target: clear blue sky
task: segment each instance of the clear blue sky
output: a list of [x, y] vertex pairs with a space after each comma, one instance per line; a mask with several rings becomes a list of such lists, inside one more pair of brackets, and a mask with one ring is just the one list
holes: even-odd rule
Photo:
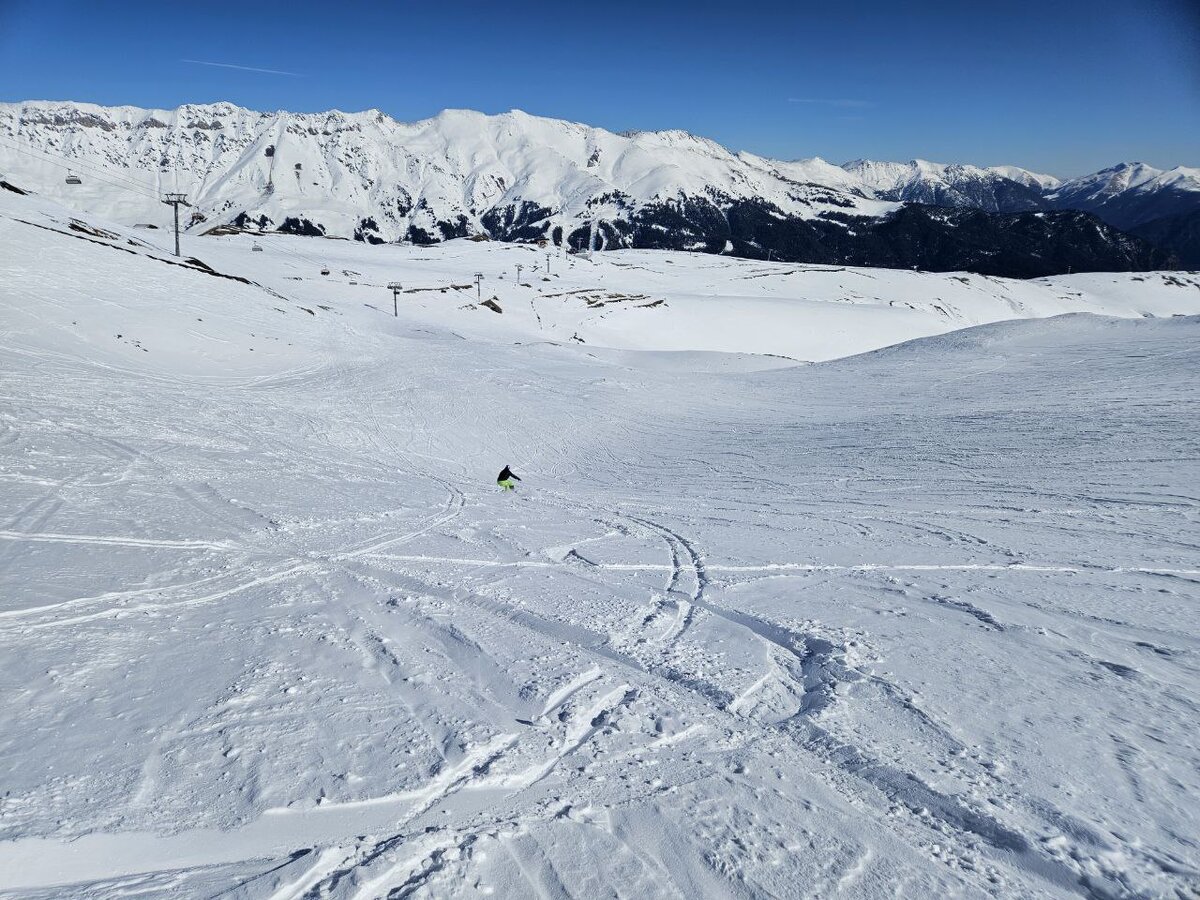
[[1200, 0], [1056, 0], [989, 2], [722, 0], [669, 3], [652, 0], [395, 2], [238, 2], [0, 0], [0, 100], [63, 99], [148, 106], [227, 100], [259, 110], [381, 109], [401, 120], [421, 119], [449, 106], [495, 112], [515, 108], [619, 130], [682, 128], [736, 148], [785, 159], [819, 155], [837, 163], [857, 157], [1021, 165], [1061, 176], [1079, 175], [1125, 159], [1162, 166], [1200, 165]]

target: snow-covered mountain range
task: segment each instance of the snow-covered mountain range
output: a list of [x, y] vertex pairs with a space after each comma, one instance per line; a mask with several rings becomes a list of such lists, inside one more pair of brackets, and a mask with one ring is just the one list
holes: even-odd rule
[[1077, 210], [1092, 213], [1110, 225], [1143, 238], [1167, 254], [1173, 266], [1200, 268], [1200, 168], [1180, 166], [1165, 171], [1140, 162], [1125, 163], [1066, 181], [1012, 166], [979, 167], [967, 165], [948, 165], [919, 160], [903, 163], [856, 160], [842, 166], [861, 181], [861, 192], [878, 199], [1007, 213], [1056, 210]]
[[1163, 170], [1138, 162], [1122, 164], [1063, 183], [1047, 192], [1046, 201], [1060, 208], [1084, 209], [1093, 212], [1118, 227], [1128, 230], [1162, 217], [1182, 214], [1200, 209], [1200, 168], [1179, 166], [1169, 170]]
[[[164, 222], [163, 192], [182, 191], [193, 205], [185, 221], [192, 233], [231, 226], [382, 242], [405, 240], [424, 243], [477, 234], [508, 240], [546, 239], [580, 248], [642, 247], [699, 250], [804, 261], [937, 269], [971, 269], [990, 274], [1033, 276], [1073, 269], [1140, 269], [1165, 266], [1169, 259], [1146, 244], [1068, 209], [1118, 210], [1128, 197], [1145, 222], [1157, 196], [1171, 197], [1170, 213], [1188, 212], [1192, 197], [1200, 204], [1200, 169], [1140, 170], [1137, 177], [1099, 174], [1066, 183], [1018, 168], [856, 161], [839, 167], [817, 158], [786, 163], [732, 150], [682, 131], [617, 133], [516, 111], [494, 116], [454, 109], [416, 123], [401, 123], [380, 112], [262, 113], [223, 103], [154, 110], [63, 102], [0, 103], [0, 169], [11, 181], [88, 212], [132, 225]], [[925, 206], [958, 207], [964, 212], [938, 212]]]
[[1016, 212], [1042, 209], [1044, 191], [1060, 186], [1057, 178], [1010, 166], [982, 168], [968, 165], [948, 165], [919, 160], [903, 163], [856, 160], [843, 165], [844, 169], [859, 179], [862, 190], [880, 198], [941, 206], [972, 207], [991, 212]]
[[[786, 216], [807, 218], [831, 210], [879, 216], [896, 205], [869, 199], [839, 168], [815, 161], [791, 165], [731, 152], [710, 141], [679, 131], [618, 134], [579, 124], [531, 116], [518, 110], [495, 116], [452, 109], [424, 121], [403, 124], [379, 112], [302, 114], [253, 112], [230, 104], [190, 105], [169, 111], [68, 103], [33, 103], [0, 107], [0, 136], [50, 158], [14, 157], [6, 146], [6, 167], [36, 176], [36, 189], [120, 219], [160, 217], [159, 194], [170, 189], [185, 192], [195, 205], [193, 228], [264, 217], [276, 226], [295, 217], [330, 235], [362, 234], [384, 240], [437, 240], [487, 230], [543, 234], [546, 229], [598, 224], [597, 249], [612, 235], [606, 226], [646, 202], [669, 205], [704, 196], [729, 201], [760, 199], [776, 205]], [[75, 190], [62, 182], [63, 158], [98, 173]], [[844, 183], [827, 186], [831, 172], [840, 173]]]

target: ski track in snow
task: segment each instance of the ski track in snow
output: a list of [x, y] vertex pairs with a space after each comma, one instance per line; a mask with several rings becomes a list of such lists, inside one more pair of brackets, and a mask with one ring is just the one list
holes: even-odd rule
[[[272, 898], [476, 897], [1185, 896], [1200, 885], [1195, 813], [1200, 636], [1194, 374], [1195, 322], [1069, 318], [994, 326], [819, 366], [761, 371], [757, 363], [605, 354], [583, 344], [517, 343], [461, 318], [457, 300], [398, 321], [346, 300], [310, 316], [259, 290], [145, 262], [8, 223], [4, 235], [25, 251], [0, 282], [0, 346], [10, 363], [0, 376], [0, 677], [6, 723], [0, 755], [10, 776], [0, 795], [0, 894], [17, 898], [150, 896]], [[491, 479], [506, 462], [525, 478], [514, 497], [495, 492]], [[82, 303], [93, 289], [112, 301], [101, 315]], [[279, 294], [302, 289], [268, 268]]]

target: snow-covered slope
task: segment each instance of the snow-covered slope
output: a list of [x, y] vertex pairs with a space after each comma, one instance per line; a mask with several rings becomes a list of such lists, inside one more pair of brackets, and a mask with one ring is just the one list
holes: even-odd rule
[[[832, 333], [824, 308], [895, 322], [922, 319], [953, 278], [766, 266], [688, 254], [609, 254], [591, 269], [526, 249], [458, 241], [427, 250], [328, 242], [332, 274], [322, 277], [309, 240], [186, 237], [184, 247], [236, 281], [166, 256], [151, 235], [68, 217], [45, 199], [0, 194], [0, 722], [0, 892], [7, 898], [264, 898], [677, 897], [1185, 897], [1197, 879], [1195, 703], [1200, 636], [1195, 487], [1198, 319], [1071, 316], [982, 325], [831, 363], [797, 367], [763, 357], [602, 349], [596, 336], [610, 324], [664, 315], [649, 332], [704, 318], [714, 289], [763, 300], [764, 328]], [[1128, 310], [1200, 294], [1195, 287], [1096, 275], [1021, 286], [963, 276], [956, 310], [1087, 294]], [[472, 304], [471, 270], [492, 261], [484, 285], [501, 298], [502, 314]], [[498, 494], [492, 479], [506, 462], [524, 478], [515, 496]], [[382, 273], [409, 287], [394, 318]], [[528, 289], [498, 279], [521, 253]], [[573, 315], [589, 343], [556, 339]], [[568, 286], [608, 305], [550, 296]]]
[[818, 157], [788, 161], [771, 160], [748, 153], [743, 152], [738, 154], [740, 159], [757, 168], [768, 170], [788, 180], [797, 182], [827, 186], [850, 194], [871, 197], [875, 195], [873, 187], [844, 168], [837, 166]]
[[[1166, 273], [1073, 275], [1034, 280], [1011, 280], [978, 275], [758, 262], [694, 253], [624, 250], [582, 256], [523, 244], [453, 240], [431, 247], [376, 245], [279, 235], [186, 236], [182, 250], [221, 273], [257, 285], [270, 296], [289, 299], [284, 308], [305, 308], [320, 316], [362, 307], [390, 314], [394, 304], [388, 283], [402, 284], [396, 312], [415, 328], [435, 323], [479, 340], [563, 342], [613, 350], [693, 351], [766, 354], [793, 360], [816, 361], [858, 353], [914, 338], [1012, 318], [1037, 318], [1077, 311], [1128, 317], [1200, 314], [1200, 275]], [[49, 200], [0, 191], [0, 215], [160, 260], [151, 270], [173, 261], [171, 235], [76, 216]], [[221, 290], [245, 290], [224, 278]], [[195, 350], [207, 354], [214, 349], [202, 341]], [[171, 354], [185, 353], [181, 343]]]

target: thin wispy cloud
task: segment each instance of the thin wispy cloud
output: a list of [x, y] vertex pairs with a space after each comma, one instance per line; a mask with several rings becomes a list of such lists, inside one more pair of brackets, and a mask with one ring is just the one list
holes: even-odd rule
[[820, 105], [841, 108], [867, 108], [873, 106], [872, 102], [863, 100], [839, 98], [788, 98], [788, 102], [793, 103], [813, 105]]
[[193, 64], [251, 72], [278, 75], [297, 77], [303, 77], [300, 73], [264, 68], [190, 59], [182, 59], [181, 62]]

